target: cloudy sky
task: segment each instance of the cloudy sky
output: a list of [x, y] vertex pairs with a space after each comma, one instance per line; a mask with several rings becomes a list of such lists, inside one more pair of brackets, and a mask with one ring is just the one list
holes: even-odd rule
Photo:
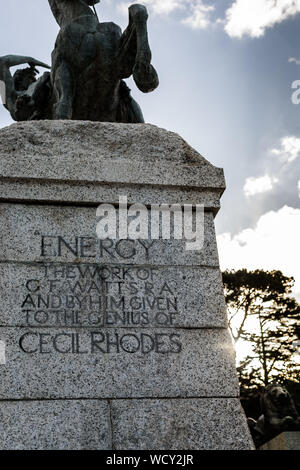
[[[293, 92], [297, 103], [300, 96], [291, 84], [300, 86], [300, 0], [143, 0], [150, 12], [149, 31], [154, 63], [159, 72], [161, 84], [158, 90], [151, 94], [143, 96], [129, 80], [134, 96], [142, 106], [146, 121], [179, 133], [194, 147], [213, 164], [224, 168], [227, 182], [227, 190], [222, 199], [223, 206], [216, 220], [221, 264], [223, 269], [245, 267], [250, 268], [279, 269], [296, 279], [295, 292], [300, 300], [300, 271], [299, 252], [300, 228], [300, 106], [291, 102]], [[11, 0], [3, 5], [0, 20], [0, 55], [11, 53], [29, 55], [48, 63], [58, 30], [46, 0]], [[104, 0], [96, 7], [101, 21], [114, 21], [124, 28], [127, 24], [127, 7], [130, 2], [119, 0]], [[11, 123], [9, 114], [0, 106], [0, 128]]]

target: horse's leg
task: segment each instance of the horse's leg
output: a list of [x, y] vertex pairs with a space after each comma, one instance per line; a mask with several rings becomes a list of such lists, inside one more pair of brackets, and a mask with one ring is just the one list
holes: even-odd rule
[[69, 66], [66, 62], [62, 61], [58, 66], [55, 71], [54, 76], [53, 85], [55, 97], [54, 112], [54, 119], [62, 120], [63, 119], [72, 119], [73, 104], [74, 90], [74, 82], [71, 71]]
[[121, 78], [126, 78], [133, 73], [133, 77], [138, 88], [143, 92], [149, 92], [157, 88], [159, 81], [157, 73], [151, 63], [152, 56], [148, 40], [147, 25], [148, 14], [146, 8], [142, 5], [136, 4], [129, 7], [129, 25], [123, 35], [121, 43], [121, 48], [119, 56], [124, 73]]

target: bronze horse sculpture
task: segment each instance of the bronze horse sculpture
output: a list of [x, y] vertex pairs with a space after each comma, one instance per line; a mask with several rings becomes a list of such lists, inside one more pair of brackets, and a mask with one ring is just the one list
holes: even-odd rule
[[[31, 57], [9, 55], [0, 58], [0, 79], [5, 85], [5, 105], [14, 120], [57, 119], [89, 120], [107, 122], [140, 123], [144, 121], [140, 107], [131, 96], [130, 91], [124, 80], [132, 75], [137, 86], [141, 91], [146, 93], [154, 90], [159, 84], [157, 73], [151, 64], [151, 52], [148, 41], [147, 26], [148, 13], [144, 6], [136, 4], [129, 7], [129, 24], [123, 34], [119, 26], [113, 23], [100, 23], [95, 12], [91, 8], [100, 0], [47, 0], [60, 29], [52, 55], [51, 72], [46, 72], [37, 80], [37, 66], [50, 67]], [[12, 77], [10, 67], [28, 62], [30, 68], [18, 70]]]

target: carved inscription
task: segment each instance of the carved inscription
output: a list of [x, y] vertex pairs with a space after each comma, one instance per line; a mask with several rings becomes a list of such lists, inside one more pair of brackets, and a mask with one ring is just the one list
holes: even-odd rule
[[[43, 354], [57, 353], [66, 354], [152, 353], [179, 353], [182, 349], [180, 335], [175, 330], [171, 334], [169, 329], [178, 324], [178, 299], [176, 295], [176, 281], [165, 279], [162, 273], [156, 267], [117, 264], [113, 265], [74, 263], [62, 263], [58, 261], [63, 251], [68, 250], [78, 257], [93, 256], [96, 249], [109, 250], [113, 258], [135, 256], [135, 242], [128, 241], [126, 246], [107, 240], [101, 246], [87, 237], [76, 237], [72, 243], [62, 237], [42, 236], [41, 243], [41, 255], [55, 259], [39, 264], [39, 274], [33, 279], [26, 279], [21, 305], [22, 323], [31, 329], [19, 339], [20, 350], [28, 354], [38, 353]], [[143, 245], [146, 251], [152, 245], [148, 243]], [[135, 334], [125, 329], [135, 329]], [[54, 329], [54, 333], [44, 329]], [[168, 327], [168, 332], [161, 331]], [[137, 334], [136, 329], [141, 329]]]

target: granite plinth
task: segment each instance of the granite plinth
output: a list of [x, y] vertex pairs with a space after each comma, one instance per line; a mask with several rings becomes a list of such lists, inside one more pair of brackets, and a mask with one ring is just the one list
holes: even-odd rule
[[[225, 188], [223, 170], [213, 166], [177, 135], [154, 126], [70, 121], [19, 122], [0, 132], [0, 449], [252, 449], [253, 445], [239, 399], [233, 347], [227, 327], [225, 304], [215, 234], [214, 219], [220, 207], [220, 198]], [[138, 203], [146, 205], [149, 214], [151, 204], [198, 204], [204, 207], [204, 245], [199, 251], [187, 251], [186, 240], [129, 240], [123, 239], [99, 240], [96, 233], [98, 204], [107, 203], [117, 207], [120, 196], [127, 196], [128, 204]]]

